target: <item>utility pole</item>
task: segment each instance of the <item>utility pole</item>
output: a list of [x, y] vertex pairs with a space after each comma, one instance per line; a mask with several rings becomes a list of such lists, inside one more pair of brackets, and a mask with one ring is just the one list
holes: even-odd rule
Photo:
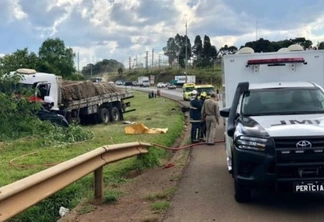
[[137, 56], [136, 54], [135, 67], [136, 69], [138, 64], [137, 61]]
[[154, 62], [154, 49], [152, 49], [152, 68], [153, 70]]
[[160, 58], [160, 53], [158, 57], [159, 58], [158, 62], [158, 66], [160, 70], [160, 63], [161, 59]]
[[91, 78], [92, 76], [92, 71], [93, 63], [92, 65], [93, 57], [91, 55], [91, 71], [90, 69], [91, 73]]
[[186, 32], [185, 47], [185, 74], [186, 76], [185, 83], [187, 83], [187, 37], [188, 39], [187, 34], [187, 22], [185, 28], [186, 26]]
[[146, 51], [146, 68], [148, 71], [148, 51]]
[[80, 65], [79, 55], [79, 51], [78, 54], [78, 72], [80, 72], [79, 63]]
[[129, 57], [129, 70], [131, 70], [131, 57]]

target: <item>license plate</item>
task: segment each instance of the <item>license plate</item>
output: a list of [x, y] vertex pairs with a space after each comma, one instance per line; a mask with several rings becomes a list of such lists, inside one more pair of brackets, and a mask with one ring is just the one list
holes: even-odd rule
[[313, 192], [324, 192], [324, 182], [319, 182], [315, 181], [317, 182], [296, 182], [293, 184], [294, 190], [294, 192], [302, 193]]

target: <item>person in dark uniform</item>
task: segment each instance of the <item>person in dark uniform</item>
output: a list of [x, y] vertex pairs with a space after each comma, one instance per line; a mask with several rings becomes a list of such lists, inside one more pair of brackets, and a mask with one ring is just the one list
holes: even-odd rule
[[190, 109], [190, 114], [191, 132], [191, 141], [192, 143], [196, 143], [200, 141], [201, 131], [201, 112], [202, 104], [200, 100], [198, 98], [198, 93], [195, 89], [191, 94]]
[[[206, 125], [206, 121], [204, 117], [205, 116], [202, 116], [201, 127], [201, 133], [200, 140], [202, 141], [206, 141], [206, 129], [207, 131]], [[200, 95], [200, 97], [199, 102], [200, 100], [202, 107], [207, 96], [207, 93], [206, 92], [202, 92]]]

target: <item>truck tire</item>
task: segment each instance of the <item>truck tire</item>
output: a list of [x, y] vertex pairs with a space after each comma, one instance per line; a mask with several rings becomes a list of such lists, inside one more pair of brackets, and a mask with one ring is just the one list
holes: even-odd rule
[[234, 180], [234, 188], [235, 192], [234, 197], [237, 202], [242, 203], [251, 201], [252, 198], [251, 197], [252, 189], [248, 187], [238, 183], [236, 179], [237, 175], [237, 171], [236, 173], [234, 162], [235, 164], [233, 152], [232, 153], [232, 176]]
[[244, 186], [240, 184], [234, 179], [235, 196], [234, 194], [234, 196], [236, 201], [240, 203], [249, 202], [250, 202], [252, 198], [251, 197], [251, 188]]
[[120, 121], [121, 119], [121, 115], [120, 110], [116, 107], [112, 107], [111, 112], [111, 117], [112, 121]]
[[110, 117], [108, 109], [103, 107], [104, 108], [100, 108], [98, 115], [98, 117], [99, 123], [103, 123], [108, 124], [110, 120]]

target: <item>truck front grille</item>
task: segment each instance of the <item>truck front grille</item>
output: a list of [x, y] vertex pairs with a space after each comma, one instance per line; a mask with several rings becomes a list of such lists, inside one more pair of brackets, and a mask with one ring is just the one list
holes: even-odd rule
[[[275, 147], [276, 167], [276, 172], [278, 179], [283, 178], [293, 178], [318, 177], [324, 177], [324, 136], [322, 137], [306, 137], [284, 138], [274, 138]], [[301, 174], [301, 172], [306, 172], [315, 172], [307, 174]]]
[[274, 141], [277, 149], [293, 149], [300, 148], [302, 147], [297, 147], [297, 143], [304, 141], [307, 142], [307, 141], [311, 143], [311, 147], [304, 147], [307, 148], [315, 148], [324, 149], [324, 136], [319, 138], [320, 137], [302, 138], [297, 138], [299, 137], [293, 138], [275, 138]]

